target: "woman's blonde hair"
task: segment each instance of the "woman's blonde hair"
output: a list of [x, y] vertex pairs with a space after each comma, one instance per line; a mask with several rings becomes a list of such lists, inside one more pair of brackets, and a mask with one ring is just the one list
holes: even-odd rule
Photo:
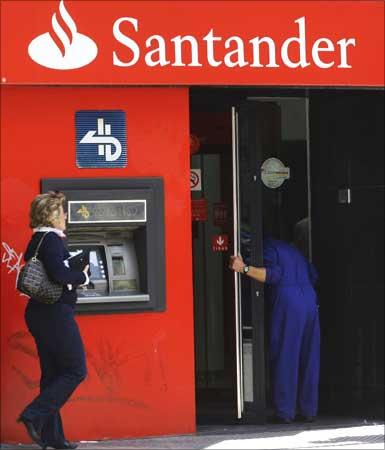
[[62, 192], [57, 192], [49, 191], [48, 193], [37, 195], [31, 204], [30, 211], [30, 227], [33, 229], [45, 226], [54, 226], [54, 221], [58, 219], [60, 215], [60, 206], [64, 207], [65, 196]]

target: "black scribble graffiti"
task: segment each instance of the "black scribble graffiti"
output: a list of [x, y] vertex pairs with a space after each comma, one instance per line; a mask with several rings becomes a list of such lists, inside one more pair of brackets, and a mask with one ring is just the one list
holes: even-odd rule
[[153, 380], [152, 374], [150, 360], [150, 355], [149, 355], [146, 353], [141, 353], [139, 356], [139, 357], [144, 359], [145, 361], [145, 366], [143, 378], [144, 384], [147, 386], [151, 386], [152, 384], [152, 378]]
[[[91, 352], [87, 349], [87, 357], [90, 364], [94, 369], [99, 379], [109, 393], [112, 394], [119, 391], [120, 387], [120, 368], [125, 364], [135, 365], [135, 360], [145, 360], [145, 365], [143, 379], [145, 385], [152, 386], [154, 378], [159, 386], [159, 391], [168, 392], [168, 386], [165, 367], [161, 347], [161, 343], [166, 334], [162, 332], [155, 335], [152, 341], [151, 349], [145, 352], [135, 352], [128, 355], [122, 349], [122, 344], [114, 348], [108, 340], [102, 340], [99, 344], [97, 352]], [[157, 372], [154, 377], [154, 371]]]
[[106, 340], [102, 340], [99, 345], [96, 353], [92, 353], [88, 349], [87, 353], [89, 360], [100, 380], [105, 387], [107, 391], [111, 393], [119, 391], [120, 378], [120, 374], [119, 370], [121, 366], [127, 363], [128, 359], [127, 355], [123, 353], [120, 346], [113, 348], [112, 343]]
[[152, 386], [153, 377], [151, 364], [152, 362], [151, 352], [145, 352], [141, 351], [139, 352], [134, 352], [127, 356], [127, 363], [132, 367], [138, 366], [142, 366], [144, 361], [143, 377], [142, 378], [146, 386]]
[[8, 339], [8, 344], [10, 348], [32, 357], [38, 360], [38, 354], [36, 348], [32, 339], [29, 333], [25, 331], [17, 331], [11, 335]]
[[159, 369], [160, 375], [160, 389], [163, 393], [168, 391], [168, 386], [165, 367], [163, 360], [163, 356], [161, 351], [160, 346], [161, 341], [165, 338], [165, 332], [160, 332], [154, 336], [153, 340], [154, 356], [154, 360]]
[[[9, 348], [29, 357], [33, 358], [35, 360], [39, 359], [35, 345], [31, 336], [28, 332], [24, 331], [18, 331], [9, 336], [7, 340]], [[32, 390], [39, 386], [39, 380], [33, 379], [26, 373], [25, 369], [12, 365], [12, 370], [19, 376], [23, 383], [28, 389]]]
[[[136, 409], [147, 409], [148, 405], [138, 400], [121, 396], [121, 385], [122, 367], [127, 364], [134, 368], [141, 367], [143, 371], [142, 378], [146, 387], [154, 387], [165, 394], [168, 390], [168, 386], [163, 355], [161, 349], [161, 345], [166, 333], [160, 332], [154, 336], [147, 350], [138, 352], [126, 353], [127, 343], [116, 345], [105, 339], [100, 341], [96, 350], [90, 351], [89, 347], [85, 349], [88, 364], [92, 369], [84, 383], [92, 383], [92, 377], [97, 376], [105, 390], [105, 394], [93, 396], [79, 394], [75, 394], [70, 400], [74, 402], [101, 402], [120, 403]], [[35, 360], [38, 365], [38, 354], [32, 337], [27, 331], [21, 330], [15, 332], [8, 337], [7, 341], [10, 349]], [[12, 364], [12, 369], [27, 388], [31, 390], [39, 388], [39, 380], [34, 379], [29, 375], [30, 365], [26, 364], [24, 368]]]
[[71, 397], [69, 401], [74, 402], [82, 401], [86, 402], [97, 403], [117, 403], [126, 405], [132, 407], [136, 409], [140, 409], [144, 410], [149, 409], [149, 406], [145, 403], [135, 400], [126, 398], [110, 396], [107, 397], [103, 396], [80, 396], [82, 395], [77, 396]]
[[16, 372], [16, 373], [21, 379], [26, 387], [31, 390], [38, 388], [40, 384], [40, 382], [31, 378], [20, 369], [17, 367], [13, 365], [12, 366], [12, 370]]

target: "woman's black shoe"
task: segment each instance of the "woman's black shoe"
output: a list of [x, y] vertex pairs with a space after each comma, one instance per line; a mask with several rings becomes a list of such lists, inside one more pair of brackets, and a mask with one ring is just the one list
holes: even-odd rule
[[19, 416], [18, 420], [17, 418], [17, 423], [22, 423], [25, 427], [28, 434], [32, 441], [34, 442], [41, 447], [44, 447], [44, 443], [43, 445], [40, 434], [37, 430], [32, 422], [24, 417], [23, 416]]
[[55, 444], [53, 445], [49, 444], [44, 446], [43, 450], [47, 450], [49, 446], [50, 447], [60, 450], [72, 450], [77, 448], [78, 446], [78, 444], [73, 443], [66, 440], [63, 443], [59, 444]]

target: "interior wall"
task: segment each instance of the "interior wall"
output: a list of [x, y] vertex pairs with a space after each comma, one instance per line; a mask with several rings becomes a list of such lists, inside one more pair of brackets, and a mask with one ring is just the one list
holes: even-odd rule
[[[191, 231], [189, 175], [189, 102], [188, 88], [18, 87], [2, 87], [1, 110], [2, 117], [1, 156], [1, 232], [1, 442], [29, 442], [24, 429], [15, 422], [23, 407], [38, 394], [39, 376], [38, 358], [32, 338], [27, 331], [23, 316], [26, 300], [15, 289], [16, 276], [24, 250], [31, 233], [28, 224], [29, 205], [34, 196], [40, 192], [40, 179], [51, 177], [163, 177], [165, 185], [166, 312], [154, 313], [81, 315], [77, 318], [87, 351], [88, 375], [63, 409], [64, 426], [69, 439], [86, 440], [165, 434], [190, 433], [195, 430], [195, 416]], [[88, 109], [120, 109], [126, 112], [128, 160], [127, 167], [119, 169], [80, 169], [76, 167], [75, 142], [75, 111]]]
[[[319, 293], [322, 342], [321, 407], [334, 412], [351, 413], [355, 411], [383, 417], [384, 371], [384, 208], [384, 91], [339, 91], [313, 92], [310, 96], [310, 141], [312, 168], [313, 256], [320, 273]], [[350, 189], [352, 203], [343, 203], [338, 199], [345, 189]]]

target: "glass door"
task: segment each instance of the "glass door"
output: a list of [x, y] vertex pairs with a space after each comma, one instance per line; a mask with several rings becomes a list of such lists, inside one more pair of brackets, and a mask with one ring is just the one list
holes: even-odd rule
[[[246, 263], [255, 266], [262, 266], [262, 229], [261, 174], [261, 138], [262, 134], [259, 124], [256, 106], [251, 103], [246, 103], [232, 108], [233, 192], [233, 230], [234, 254], [240, 254]], [[237, 419], [244, 419], [251, 418], [255, 420], [263, 419], [265, 412], [265, 360], [264, 317], [264, 300], [263, 289], [260, 283], [250, 278], [234, 272], [235, 303], [234, 301], [235, 327], [237, 406]]]

